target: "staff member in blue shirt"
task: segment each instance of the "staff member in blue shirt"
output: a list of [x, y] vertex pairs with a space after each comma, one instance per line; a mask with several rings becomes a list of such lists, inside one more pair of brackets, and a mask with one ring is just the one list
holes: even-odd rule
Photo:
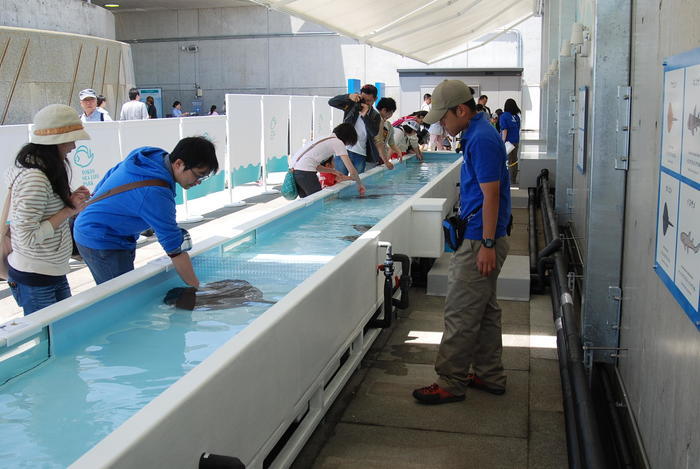
[[414, 390], [413, 395], [418, 402], [426, 404], [439, 404], [464, 400], [467, 386], [494, 394], [505, 393], [506, 379], [502, 362], [501, 310], [496, 300], [497, 277], [509, 250], [507, 233], [511, 210], [509, 177], [507, 169], [505, 148], [497, 132], [489, 122], [487, 114], [476, 111], [476, 105], [469, 87], [459, 80], [445, 80], [435, 88], [432, 97], [432, 109], [423, 120], [428, 123], [439, 122], [452, 137], [462, 132], [463, 161], [460, 178], [460, 217], [467, 222], [463, 243], [451, 257], [448, 278], [448, 287], [444, 311], [445, 329], [434, 366], [439, 378], [434, 384]]
[[511, 183], [515, 184], [517, 182], [518, 166], [518, 160], [517, 155], [519, 143], [520, 127], [520, 117], [521, 111], [514, 100], [510, 98], [505, 101], [504, 110], [499, 119], [499, 123], [502, 140], [505, 142], [510, 142], [514, 147], [508, 154], [508, 164]]

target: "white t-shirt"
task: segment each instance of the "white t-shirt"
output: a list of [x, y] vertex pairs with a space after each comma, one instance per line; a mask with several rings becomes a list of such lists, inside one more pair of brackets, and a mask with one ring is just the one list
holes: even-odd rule
[[120, 116], [120, 120], [141, 120], [149, 118], [147, 108], [144, 102], [137, 101], [129, 101], [122, 106]]
[[367, 152], [366, 149], [367, 133], [366, 129], [365, 124], [361, 116], [359, 115], [354, 127], [357, 133], [358, 138], [356, 144], [352, 146], [347, 146], [347, 149], [355, 153], [365, 156]]
[[443, 135], [444, 133], [443, 127], [441, 126], [439, 122], [434, 122], [436, 123], [431, 124], [428, 130], [430, 135]]
[[409, 136], [400, 128], [394, 128], [394, 140], [398, 148], [403, 152], [407, 152], [410, 145], [413, 149], [418, 148], [419, 144], [417, 135], [415, 133]]
[[425, 102], [423, 102], [423, 103], [421, 106], [421, 110], [424, 111], [431, 111], [432, 105]]
[[[317, 166], [329, 158], [335, 155], [340, 155], [347, 154], [345, 144], [332, 133], [329, 139], [322, 141], [309, 150], [305, 151], [316, 142], [314, 141], [308, 142], [292, 156], [291, 161], [293, 169], [303, 171], [317, 171]], [[301, 159], [297, 160], [302, 153]]]

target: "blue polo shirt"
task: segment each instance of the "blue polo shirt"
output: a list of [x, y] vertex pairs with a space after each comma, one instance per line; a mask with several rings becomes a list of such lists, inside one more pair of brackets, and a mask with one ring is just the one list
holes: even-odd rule
[[515, 115], [508, 112], [503, 112], [499, 119], [499, 123], [501, 131], [507, 130], [507, 134], [506, 141], [515, 144], [519, 143], [520, 125], [520, 118], [516, 113]]
[[498, 133], [490, 123], [485, 113], [477, 113], [471, 120], [467, 129], [463, 132], [462, 145], [464, 160], [461, 168], [460, 185], [460, 217], [469, 219], [464, 238], [472, 240], [481, 240], [483, 231], [482, 205], [484, 197], [479, 184], [500, 181], [499, 196], [499, 210], [495, 238], [506, 236], [506, 229], [510, 219], [511, 209], [510, 186], [509, 176], [506, 163], [507, 157], [504, 145]]

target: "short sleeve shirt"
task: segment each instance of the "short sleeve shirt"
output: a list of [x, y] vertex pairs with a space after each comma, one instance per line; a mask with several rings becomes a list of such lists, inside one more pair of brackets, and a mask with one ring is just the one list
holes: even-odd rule
[[511, 212], [510, 185], [505, 147], [495, 128], [491, 126], [485, 113], [478, 113], [471, 120], [468, 128], [463, 132], [462, 145], [464, 157], [461, 170], [460, 181], [460, 216], [468, 221], [465, 238], [472, 240], [480, 240], [483, 236], [483, 220], [482, 207], [484, 199], [480, 184], [499, 181], [499, 209], [496, 230], [496, 238], [505, 236]]
[[520, 119], [518, 115], [514, 115], [508, 112], [503, 112], [499, 119], [499, 123], [501, 131], [507, 130], [507, 135], [506, 140], [514, 144], [519, 143], [520, 123]]
[[[343, 142], [334, 135], [336, 134], [331, 134], [332, 138], [322, 141], [314, 146], [313, 148], [309, 149], [315, 142], [313, 141], [309, 142], [300, 149], [292, 156], [291, 161], [292, 166], [295, 170], [306, 171], [316, 171], [317, 166], [331, 157], [338, 155], [348, 154], [346, 148]], [[300, 155], [304, 155], [302, 157], [297, 161]]]

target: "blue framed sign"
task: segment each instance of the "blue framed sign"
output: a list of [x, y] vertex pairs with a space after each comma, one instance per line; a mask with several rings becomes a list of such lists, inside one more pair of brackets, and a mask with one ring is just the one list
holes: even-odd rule
[[586, 148], [587, 128], [587, 101], [588, 89], [585, 85], [578, 88], [578, 94], [576, 100], [578, 108], [577, 111], [577, 162], [576, 164], [577, 168], [581, 174], [585, 173]]
[[658, 193], [655, 271], [687, 314], [695, 326], [700, 329], [699, 305], [700, 301], [700, 48], [668, 58], [664, 63], [664, 85], [661, 125], [661, 146]]

